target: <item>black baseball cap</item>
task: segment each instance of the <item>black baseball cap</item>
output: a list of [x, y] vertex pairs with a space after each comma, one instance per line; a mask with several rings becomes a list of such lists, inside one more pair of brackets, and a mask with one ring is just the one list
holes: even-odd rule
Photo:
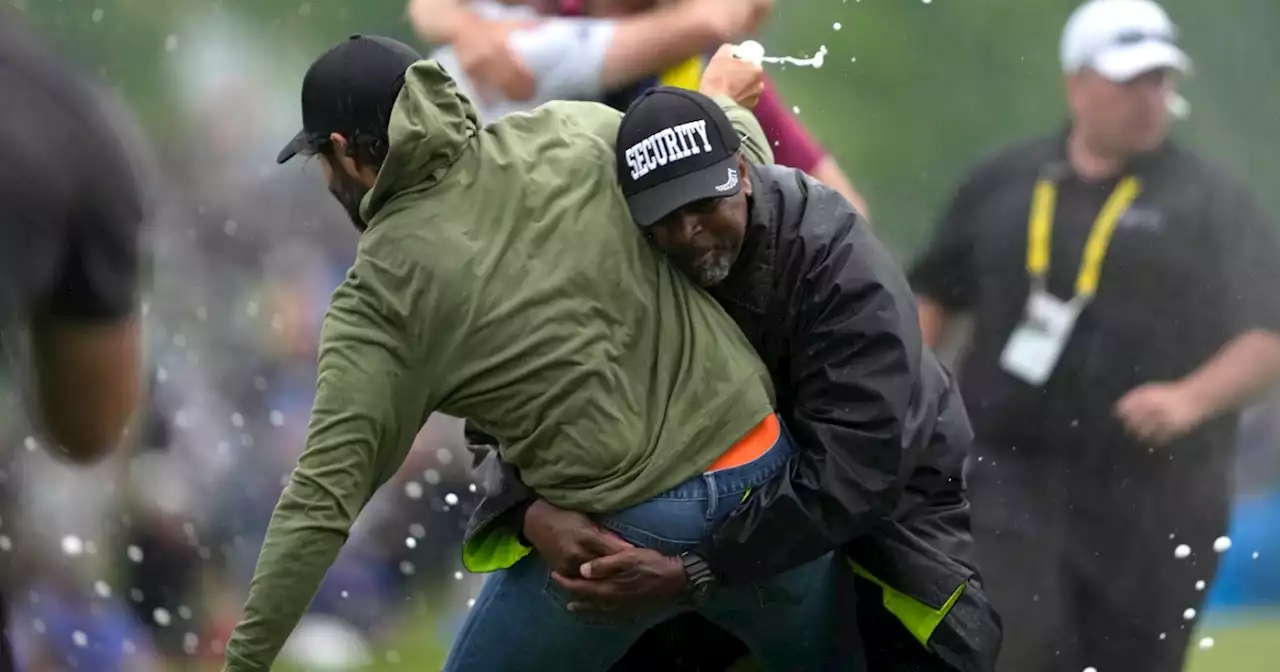
[[619, 127], [617, 143], [617, 162], [618, 178], [633, 218], [640, 227], [649, 227], [672, 212], [698, 200], [732, 196], [740, 192], [741, 182], [738, 172], [741, 138], [720, 106], [708, 97], [694, 91], [672, 87], [657, 87], [641, 95], [627, 110]]
[[284, 163], [299, 153], [316, 151], [332, 132], [351, 137], [360, 132], [381, 133], [385, 130], [407, 69], [422, 58], [414, 49], [400, 42], [386, 37], [357, 34], [332, 47], [314, 61], [304, 76], [301, 93], [303, 128], [280, 152], [277, 158], [278, 163]]

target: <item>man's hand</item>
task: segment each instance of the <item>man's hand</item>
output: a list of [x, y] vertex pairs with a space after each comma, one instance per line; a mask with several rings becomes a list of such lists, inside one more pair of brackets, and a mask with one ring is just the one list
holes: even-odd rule
[[1131, 435], [1141, 441], [1156, 445], [1162, 445], [1179, 438], [1193, 430], [1208, 417], [1209, 412], [1189, 390], [1186, 386], [1176, 383], [1151, 383], [1134, 388], [1116, 403], [1114, 411]]
[[709, 62], [702, 76], [699, 91], [709, 97], [726, 96], [748, 109], [754, 109], [764, 89], [763, 68], [733, 56], [734, 45], [727, 44], [721, 46]]
[[458, 33], [452, 44], [460, 64], [468, 78], [474, 83], [481, 97], [491, 96], [495, 94], [512, 101], [525, 101], [533, 97], [536, 91], [536, 79], [524, 63], [509, 46], [509, 37], [514, 30], [534, 26], [536, 21], [490, 21], [476, 18], [466, 22], [465, 28]]
[[523, 523], [523, 534], [554, 571], [565, 576], [577, 577], [580, 567], [596, 559], [633, 549], [633, 546], [611, 532], [601, 527], [584, 514], [560, 509], [542, 500], [538, 500], [526, 510]]
[[552, 575], [559, 585], [574, 594], [576, 599], [568, 605], [570, 611], [598, 611], [633, 610], [674, 601], [684, 590], [687, 583], [687, 575], [680, 558], [665, 556], [651, 549], [634, 548], [585, 563], [577, 570], [583, 578], [571, 578], [557, 572]]

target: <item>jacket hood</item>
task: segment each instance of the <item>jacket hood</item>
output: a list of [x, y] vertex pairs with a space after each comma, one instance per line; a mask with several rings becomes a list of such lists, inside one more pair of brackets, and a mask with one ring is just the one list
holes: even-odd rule
[[463, 154], [479, 127], [477, 112], [468, 98], [459, 91], [453, 79], [434, 60], [418, 61], [406, 71], [404, 85], [395, 103], [388, 129], [389, 149], [374, 186], [361, 203], [361, 215], [372, 227], [376, 214], [400, 193], [431, 188], [440, 182], [447, 171]]

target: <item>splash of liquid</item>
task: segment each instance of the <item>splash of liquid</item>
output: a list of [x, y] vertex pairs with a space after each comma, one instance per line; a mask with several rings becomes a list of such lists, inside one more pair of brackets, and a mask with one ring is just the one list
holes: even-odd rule
[[812, 67], [819, 70], [823, 65], [828, 51], [825, 45], [821, 45], [817, 53], [813, 56], [809, 58], [798, 58], [786, 56], [777, 57], [769, 56], [763, 56], [762, 61], [766, 63], [794, 65], [800, 67]]

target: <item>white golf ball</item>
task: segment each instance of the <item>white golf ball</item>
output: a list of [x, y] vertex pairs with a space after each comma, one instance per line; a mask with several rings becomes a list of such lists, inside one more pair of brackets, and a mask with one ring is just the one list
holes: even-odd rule
[[762, 64], [765, 53], [764, 47], [759, 42], [752, 40], [747, 40], [737, 45], [734, 51], [734, 56], [742, 60], [750, 62], [756, 65]]

